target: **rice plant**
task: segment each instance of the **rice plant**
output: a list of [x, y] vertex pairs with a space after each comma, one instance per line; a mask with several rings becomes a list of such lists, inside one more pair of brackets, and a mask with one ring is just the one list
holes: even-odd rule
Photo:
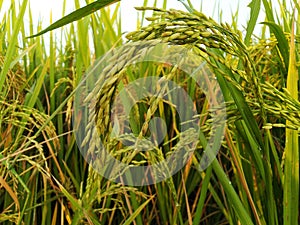
[[[190, 1], [183, 2], [187, 11], [149, 6], [145, 0], [143, 6], [135, 8], [144, 15], [146, 10], [152, 12], [152, 16], [145, 18], [151, 23], [122, 37], [118, 2], [111, 8], [101, 8], [116, 1], [97, 1], [81, 7], [78, 0], [74, 0], [76, 11], [45, 29], [33, 26], [33, 18], [28, 8], [30, 24], [23, 23], [27, 0], [19, 4], [13, 0], [1, 22], [0, 83], [0, 188], [0, 221], [4, 224], [232, 224], [298, 224], [299, 220], [299, 134], [300, 130], [299, 67], [299, 4], [293, 0], [294, 12], [289, 11], [285, 1], [280, 2], [280, 13], [273, 9], [271, 1], [253, 0], [250, 5], [251, 16], [246, 27], [245, 36], [232, 24], [219, 23], [194, 9]], [[190, 75], [200, 64], [212, 73], [204, 75], [202, 82], [218, 85], [223, 96], [224, 104], [222, 109], [210, 107], [217, 98], [210, 99], [200, 83], [195, 82]], [[142, 183], [136, 186], [126, 185], [134, 182], [140, 175], [132, 172], [132, 168], [158, 164], [170, 155], [174, 157], [172, 166], [179, 169], [170, 176], [169, 167], [162, 163], [155, 173], [144, 171]], [[128, 166], [120, 170], [102, 157], [101, 146], [106, 148], [112, 156]], [[150, 146], [148, 141], [134, 143], [140, 140], [158, 140], [150, 135], [154, 131], [164, 133], [162, 142], [154, 146], [153, 151], [143, 151]], [[261, 8], [267, 12], [260, 37], [253, 34]], [[129, 110], [125, 108], [135, 98], [133, 90], [142, 90], [141, 98], [136, 101]], [[184, 129], [185, 124], [196, 122], [201, 129], [195, 134], [195, 129]], [[223, 136], [220, 146], [209, 141], [209, 137]], [[149, 96], [152, 91], [158, 93], [167, 93], [165, 98], [156, 98]], [[195, 150], [178, 155], [174, 154], [183, 147], [188, 150], [192, 145]], [[181, 118], [189, 118], [192, 109], [199, 115], [182, 123]], [[209, 148], [218, 152], [215, 158], [205, 154]], [[50, 32], [50, 46], [45, 46], [45, 32]], [[154, 118], [162, 118], [166, 125], [149, 122]], [[170, 63], [152, 59], [167, 55]], [[76, 20], [68, 27], [55, 32], [52, 30]], [[179, 96], [171, 94], [179, 89], [188, 94]], [[117, 130], [123, 134], [117, 137], [111, 134]], [[99, 168], [113, 180], [97, 172]], [[77, 111], [76, 104], [84, 104], [83, 108]], [[77, 125], [81, 127], [84, 135], [80, 136]], [[58, 33], [64, 41], [55, 41]], [[221, 114], [226, 112], [226, 125]], [[155, 82], [147, 86], [148, 78]], [[172, 81], [176, 86], [171, 86], [166, 80]], [[195, 136], [197, 140], [196, 145], [191, 141]], [[120, 105], [117, 98], [123, 94]], [[159, 182], [150, 182], [164, 176]], [[86, 150], [86, 154], [81, 155], [82, 148]], [[211, 164], [203, 164], [205, 158]], [[187, 70], [179, 69], [186, 64]], [[113, 114], [119, 121], [111, 119]], [[147, 61], [150, 54], [153, 58]], [[180, 163], [184, 157], [184, 165]]]

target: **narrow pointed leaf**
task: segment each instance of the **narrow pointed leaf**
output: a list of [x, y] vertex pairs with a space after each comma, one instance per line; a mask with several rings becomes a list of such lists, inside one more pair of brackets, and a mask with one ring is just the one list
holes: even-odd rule
[[[299, 212], [298, 213], [299, 199], [299, 137], [297, 131], [286, 128], [286, 144], [285, 149], [284, 172], [284, 220], [283, 225], [290, 225], [297, 224]], [[293, 98], [298, 99], [298, 70], [296, 64], [296, 57], [295, 36], [294, 21], [293, 21], [291, 37], [290, 52], [290, 58], [288, 71], [287, 82], [287, 89]], [[290, 120], [286, 122], [287, 125], [294, 124]]]
[[45, 29], [38, 33], [29, 37], [30, 38], [39, 36], [45, 33], [50, 31], [61, 27], [70, 23], [78, 20], [86, 16], [91, 14], [104, 7], [119, 1], [121, 0], [99, 0], [95, 2], [94, 2], [83, 7], [75, 11], [60, 19]]
[[256, 23], [257, 25], [257, 20], [259, 15], [261, 3], [261, 0], [254, 0], [247, 6], [251, 8], [250, 17], [247, 28], [247, 31], [245, 39], [245, 44], [248, 45], [250, 44], [251, 38], [252, 35], [255, 28]]
[[288, 42], [284, 33], [281, 26], [278, 25], [273, 22], [263, 22], [262, 24], [268, 25], [269, 26], [271, 31], [275, 36], [278, 42], [278, 47], [281, 54], [283, 58], [286, 68], [290, 67], [289, 66], [289, 47]]
[[151, 198], [150, 198], [138, 207], [138, 209], [134, 212], [133, 213], [124, 223], [123, 225], [127, 225], [132, 224], [132, 223], [134, 220], [141, 212], [154, 197], [153, 195]]

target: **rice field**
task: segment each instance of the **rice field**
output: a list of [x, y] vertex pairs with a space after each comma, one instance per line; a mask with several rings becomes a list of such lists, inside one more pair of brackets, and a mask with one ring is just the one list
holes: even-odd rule
[[[300, 6], [296, 0], [290, 2], [278, 1], [279, 10], [268, 0], [249, 0], [250, 18], [243, 30], [239, 30], [235, 19], [231, 24], [218, 22], [194, 8], [190, 1], [181, 1], [187, 10], [167, 9], [165, 0], [161, 9], [144, 1], [136, 5], [141, 16], [137, 30], [122, 35], [119, 1], [101, 0], [82, 6], [79, 0], [73, 0], [78, 10], [56, 22], [51, 20], [52, 25], [47, 28], [35, 24], [28, 1], [11, 1], [11, 6], [0, 20], [0, 224], [40, 224], [44, 225], [63, 224], [126, 224], [196, 225], [200, 224], [265, 225], [294, 225], [299, 223], [299, 144], [300, 122], [299, 82]], [[259, 12], [264, 12], [264, 22], [258, 20]], [[253, 33], [259, 23], [261, 28], [260, 34]], [[0, 0], [0, 11], [4, 2]]]

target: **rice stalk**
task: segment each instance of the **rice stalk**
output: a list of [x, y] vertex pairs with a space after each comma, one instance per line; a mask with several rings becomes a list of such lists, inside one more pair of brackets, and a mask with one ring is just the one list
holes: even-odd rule
[[[240, 35], [235, 34], [227, 24], [218, 24], [211, 19], [198, 12], [188, 13], [177, 10], [168, 10], [149, 7], [142, 7], [138, 10], [153, 10], [153, 17], [147, 19], [153, 23], [125, 36], [132, 41], [129, 49], [124, 49], [115, 55], [102, 71], [101, 78], [85, 101], [89, 101], [96, 96], [92, 106], [95, 110], [90, 115], [90, 121], [97, 121], [97, 131], [95, 128], [86, 138], [85, 143], [89, 142], [93, 137], [92, 133], [99, 133], [104, 141], [104, 147], [115, 153], [120, 154], [128, 153], [129, 149], [123, 148], [116, 150], [117, 145], [110, 145], [111, 140], [106, 134], [111, 132], [109, 113], [111, 109], [110, 104], [114, 99], [114, 95], [119, 92], [114, 88], [121, 82], [127, 71], [123, 68], [132, 64], [138, 58], [142, 58], [151, 50], [152, 46], [143, 46], [143, 40], [153, 40], [173, 45], [182, 45], [187, 46], [204, 59], [215, 73], [220, 75], [230, 86], [232, 90], [233, 100], [227, 102], [228, 127], [232, 130], [236, 129], [238, 121], [244, 128], [246, 133], [249, 137], [251, 149], [258, 151], [251, 155], [254, 159], [261, 176], [258, 180], [263, 179], [270, 174], [265, 166], [270, 162], [264, 163], [261, 158], [268, 154], [267, 148], [261, 153], [256, 148], [264, 148], [264, 146], [259, 129], [269, 130], [278, 127], [285, 127], [286, 125], [277, 121], [289, 120], [288, 127], [299, 132], [299, 101], [294, 99], [284, 87], [285, 80], [280, 80], [284, 72], [281, 66], [284, 64], [284, 59], [276, 58], [272, 53], [278, 45], [278, 40], [272, 37], [266, 41], [262, 41], [258, 44], [244, 45]], [[267, 224], [262, 212], [267, 209], [251, 197], [254, 191], [251, 186], [246, 197], [249, 199], [257, 224]], [[246, 224], [252, 224], [247, 211], [242, 207], [233, 207], [238, 213], [240, 221]], [[230, 185], [226, 187], [226, 192], [235, 204], [240, 205], [238, 198]], [[146, 161], [133, 161], [134, 156], [129, 154], [124, 158], [136, 165], [141, 165], [148, 160], [158, 160], [157, 156], [152, 159], [145, 157]], [[214, 168], [217, 172], [224, 186], [227, 181], [218, 164], [214, 163]], [[211, 120], [207, 120], [203, 126], [204, 130], [209, 130]], [[157, 108], [157, 104], [155, 104], [149, 114], [148, 120]], [[133, 140], [131, 136], [124, 136], [123, 139], [128, 141]], [[250, 112], [242, 111], [246, 104]], [[259, 128], [255, 121], [263, 121]], [[95, 150], [95, 145], [90, 151], [91, 155]], [[251, 121], [248, 115], [256, 119]], [[166, 78], [173, 73], [166, 73]], [[243, 90], [243, 96], [238, 93]], [[206, 115], [213, 111], [207, 111]], [[236, 164], [237, 168], [242, 166]], [[277, 72], [273, 73], [277, 67]], [[243, 98], [243, 103], [239, 102]]]

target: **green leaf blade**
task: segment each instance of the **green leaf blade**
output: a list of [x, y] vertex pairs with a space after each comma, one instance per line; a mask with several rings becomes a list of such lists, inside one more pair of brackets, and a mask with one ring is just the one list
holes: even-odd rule
[[119, 1], [121, 0], [99, 0], [95, 2], [94, 2], [83, 7], [75, 11], [60, 19], [45, 29], [38, 33], [27, 38], [31, 38], [39, 36], [53, 30], [61, 27], [70, 23], [78, 20], [93, 13], [98, 10], [104, 7]]

